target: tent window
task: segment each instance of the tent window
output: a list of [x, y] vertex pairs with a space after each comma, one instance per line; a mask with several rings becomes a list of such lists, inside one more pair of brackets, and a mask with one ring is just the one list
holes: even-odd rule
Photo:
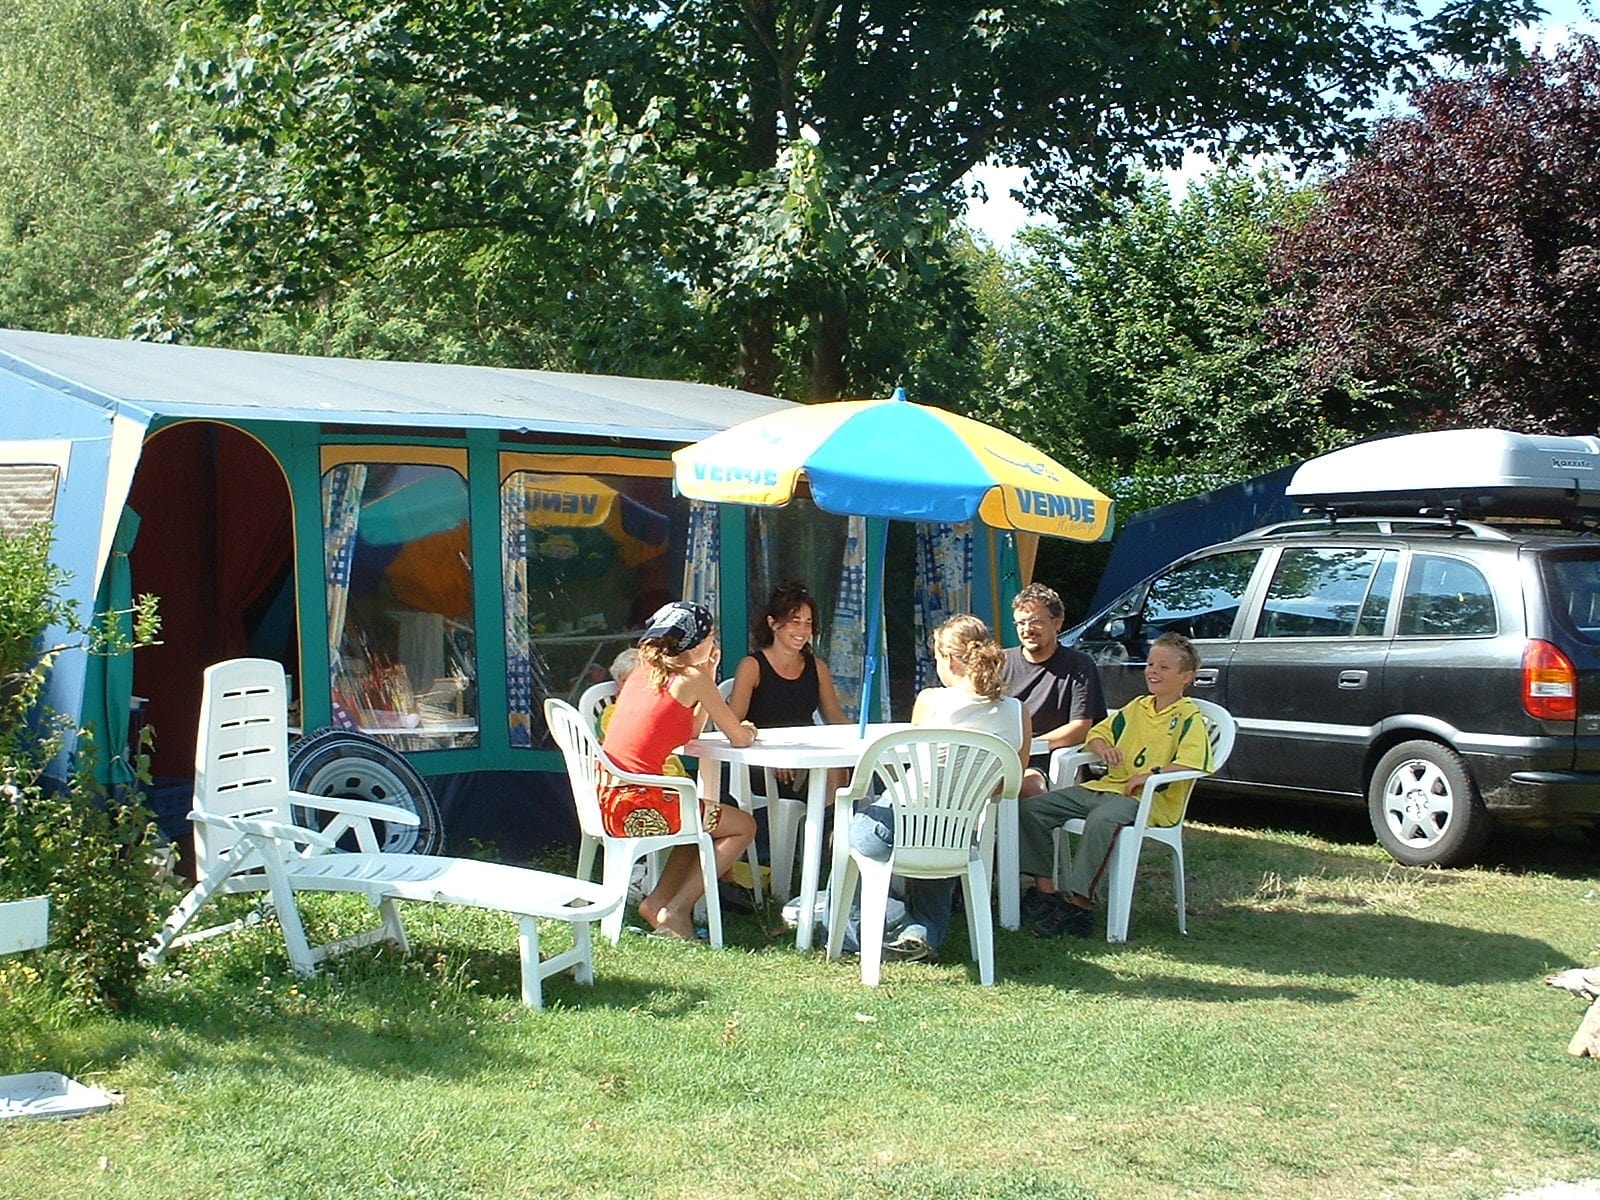
[[575, 701], [590, 684], [609, 677], [608, 666], [620, 650], [632, 644], [649, 614], [676, 595], [681, 581], [687, 505], [672, 498], [668, 477], [524, 470], [509, 470], [501, 486], [501, 527], [507, 655], [509, 736], [513, 747], [544, 744], [543, 699], [552, 695]]
[[8, 538], [20, 536], [39, 523], [53, 520], [60, 468], [52, 464], [0, 464], [0, 535]]
[[368, 462], [333, 465], [323, 476], [322, 495], [325, 568], [329, 618], [330, 675], [335, 721], [378, 736], [399, 749], [412, 751], [478, 745], [477, 657], [467, 484], [460, 472], [446, 466]]

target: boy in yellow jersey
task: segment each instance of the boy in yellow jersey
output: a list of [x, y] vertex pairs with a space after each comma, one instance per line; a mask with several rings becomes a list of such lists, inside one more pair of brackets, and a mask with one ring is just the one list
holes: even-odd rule
[[[1024, 896], [1023, 909], [1037, 937], [1090, 936], [1094, 923], [1092, 900], [1101, 885], [1118, 830], [1136, 819], [1140, 795], [1147, 778], [1164, 770], [1211, 769], [1211, 748], [1206, 724], [1197, 706], [1184, 695], [1201, 664], [1199, 656], [1187, 637], [1168, 632], [1151, 644], [1144, 673], [1150, 694], [1138, 697], [1094, 726], [1085, 737], [1084, 748], [1098, 755], [1108, 767], [1105, 777], [1049, 791], [1023, 803], [1020, 812], [1020, 868], [1035, 877], [1035, 886]], [[1053, 883], [1053, 830], [1072, 818], [1084, 818], [1085, 828], [1062, 892]], [[1156, 791], [1149, 823], [1157, 826], [1174, 824], [1182, 818], [1192, 781], [1185, 780]]]

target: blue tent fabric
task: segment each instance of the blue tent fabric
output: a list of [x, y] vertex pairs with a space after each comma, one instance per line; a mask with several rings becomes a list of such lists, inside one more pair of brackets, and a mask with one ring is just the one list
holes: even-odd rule
[[1088, 610], [1094, 614], [1136, 584], [1187, 553], [1239, 535], [1264, 524], [1296, 518], [1301, 512], [1284, 494], [1297, 465], [1284, 468], [1198, 496], [1140, 512], [1124, 520]]
[[930, 524], [920, 522], [916, 527], [916, 568], [914, 621], [915, 631], [915, 685], [918, 690], [939, 684], [930, 644], [931, 634], [945, 621], [956, 614], [974, 612], [973, 595], [974, 542], [972, 522]]
[[[82, 724], [94, 730], [96, 750], [95, 776], [109, 791], [131, 786], [137, 781], [134, 770], [124, 751], [129, 725], [133, 679], [133, 651], [129, 650], [115, 655], [91, 655], [86, 669]], [[140, 518], [134, 510], [124, 506], [95, 604], [96, 613], [107, 614], [104, 619], [123, 639], [132, 641], [132, 585], [128, 556], [136, 539]]]
[[150, 422], [153, 418], [320, 423], [339, 422], [421, 430], [475, 428], [641, 439], [681, 445], [742, 420], [789, 406], [784, 401], [731, 389], [685, 382], [464, 365], [320, 357], [114, 340], [0, 328], [0, 394], [24, 381]]

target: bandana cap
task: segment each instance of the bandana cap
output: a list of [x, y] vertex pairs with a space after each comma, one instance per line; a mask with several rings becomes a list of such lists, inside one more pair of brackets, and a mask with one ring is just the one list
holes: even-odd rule
[[676, 644], [672, 651], [674, 655], [684, 653], [703, 642], [710, 634], [714, 624], [711, 611], [703, 605], [691, 602], [675, 601], [662, 606], [651, 617], [646, 628], [640, 636], [639, 641], [654, 639], [674, 639]]

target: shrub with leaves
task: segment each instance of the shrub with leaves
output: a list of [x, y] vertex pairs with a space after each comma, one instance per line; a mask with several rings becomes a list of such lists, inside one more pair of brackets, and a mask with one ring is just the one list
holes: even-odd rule
[[[64, 991], [79, 1001], [124, 1010], [134, 1001], [141, 972], [138, 956], [151, 931], [157, 876], [148, 864], [151, 819], [136, 786], [109, 795], [96, 778], [95, 766], [100, 750], [89, 731], [79, 730], [71, 774], [63, 780], [53, 774], [72, 726], [69, 717], [41, 707], [45, 680], [52, 663], [65, 651], [81, 648], [92, 654], [120, 653], [153, 638], [158, 625], [153, 597], [142, 597], [132, 612], [132, 642], [118, 620], [84, 623], [73, 602], [62, 595], [67, 575], [49, 559], [50, 528], [41, 525], [25, 535], [0, 539], [0, 900], [46, 893], [51, 899], [51, 943], [46, 955], [49, 970]], [[44, 633], [53, 628], [69, 631], [68, 640], [46, 646]]]

